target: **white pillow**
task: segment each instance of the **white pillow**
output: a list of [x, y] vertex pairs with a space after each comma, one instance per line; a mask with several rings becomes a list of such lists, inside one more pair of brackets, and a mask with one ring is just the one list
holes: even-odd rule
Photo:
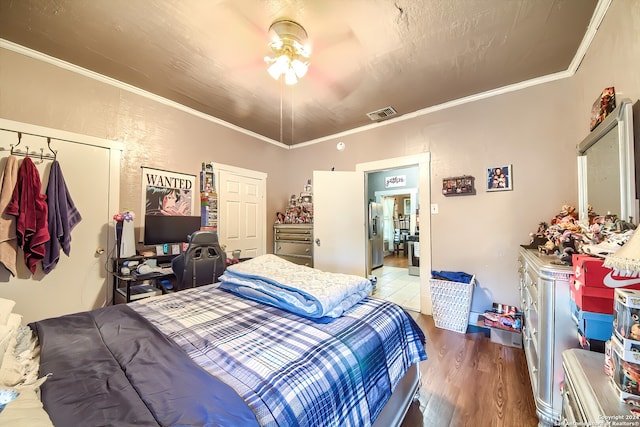
[[22, 427], [26, 426], [33, 427], [53, 427], [53, 423], [44, 409], [37, 392], [39, 385], [37, 387], [31, 386], [20, 386], [15, 388], [21, 393], [13, 401], [9, 402], [0, 414], [0, 425], [3, 427]]
[[0, 298], [0, 325], [6, 325], [9, 317], [16, 303], [12, 300]]
[[11, 387], [32, 384], [37, 380], [39, 371], [39, 349], [34, 333], [26, 326], [19, 325], [12, 335], [8, 346], [3, 358], [0, 361], [0, 386]]
[[0, 325], [0, 364], [7, 350], [11, 339], [15, 330], [15, 328], [5, 325]]
[[18, 327], [20, 327], [22, 319], [22, 316], [14, 313], [9, 313], [8, 318], [5, 325], [0, 325], [0, 365], [1, 365], [5, 354], [11, 346], [11, 352], [15, 349], [15, 342], [11, 345], [11, 340], [14, 339], [17, 332]]

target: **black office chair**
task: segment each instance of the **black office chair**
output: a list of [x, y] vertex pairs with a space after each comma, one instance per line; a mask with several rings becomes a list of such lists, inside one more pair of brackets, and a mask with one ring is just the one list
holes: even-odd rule
[[176, 282], [174, 289], [177, 291], [184, 289], [214, 283], [218, 281], [219, 276], [223, 274], [226, 268], [226, 254], [219, 245], [217, 234], [210, 231], [196, 231], [189, 236], [189, 241], [187, 249], [181, 254], [175, 257], [172, 261], [172, 269], [176, 277]]

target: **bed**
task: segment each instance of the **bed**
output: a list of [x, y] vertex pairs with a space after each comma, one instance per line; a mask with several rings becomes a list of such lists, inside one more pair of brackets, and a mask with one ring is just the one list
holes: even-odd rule
[[120, 305], [38, 321], [30, 325], [37, 335], [40, 349], [40, 376], [49, 376], [41, 387], [41, 399], [53, 425], [230, 426], [380, 426], [399, 425], [418, 387], [418, 363], [426, 359], [424, 336], [412, 318], [400, 306], [374, 298], [351, 299], [347, 306], [330, 316], [323, 309], [309, 317], [261, 300], [254, 292], [248, 297], [226, 289], [219, 283]]

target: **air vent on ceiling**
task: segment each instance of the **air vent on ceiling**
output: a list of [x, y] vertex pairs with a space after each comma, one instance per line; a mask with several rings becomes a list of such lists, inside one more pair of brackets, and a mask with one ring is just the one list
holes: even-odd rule
[[390, 106], [371, 112], [367, 113], [367, 115], [372, 121], [383, 120], [391, 117], [397, 115], [397, 111], [392, 107]]

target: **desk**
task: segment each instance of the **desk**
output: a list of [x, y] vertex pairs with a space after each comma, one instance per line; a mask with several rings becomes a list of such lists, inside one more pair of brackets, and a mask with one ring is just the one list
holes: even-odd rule
[[[138, 256], [126, 258], [116, 258], [112, 259], [113, 270], [112, 271], [113, 278], [112, 291], [112, 305], [121, 302], [127, 303], [142, 298], [158, 295], [165, 292], [164, 288], [156, 286], [156, 282], [164, 279], [175, 280], [175, 276], [173, 272], [161, 273], [156, 272], [142, 275], [135, 273], [135, 267], [131, 267], [132, 274], [123, 274], [122, 269], [127, 261], [135, 261], [141, 263], [148, 259], [156, 259], [156, 262], [160, 264], [170, 263], [175, 255], [164, 255], [155, 257], [144, 257]], [[151, 283], [144, 283], [149, 280]]]

